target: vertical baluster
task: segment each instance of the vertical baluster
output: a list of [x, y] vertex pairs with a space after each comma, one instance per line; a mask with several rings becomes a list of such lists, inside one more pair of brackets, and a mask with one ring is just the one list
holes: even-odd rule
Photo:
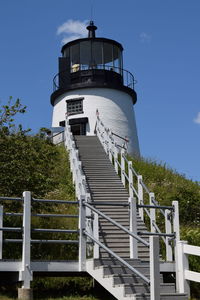
[[[138, 191], [138, 204], [142, 205], [144, 204], [143, 193], [143, 187], [141, 183], [143, 179], [142, 180], [142, 175], [138, 175], [137, 177]], [[144, 211], [143, 207], [141, 208], [139, 208], [139, 215], [143, 222], [144, 220]]]
[[84, 234], [84, 232], [86, 228], [86, 212], [85, 207], [83, 203], [85, 201], [85, 197], [81, 195], [79, 203], [79, 271], [85, 271], [86, 267], [86, 238]]
[[[136, 201], [135, 197], [129, 197], [130, 213], [130, 231], [135, 234], [137, 235], [137, 212]], [[133, 258], [136, 259], [138, 258], [138, 244], [137, 240], [130, 236], [129, 240], [130, 242], [130, 258], [133, 259]]]
[[176, 267], [176, 290], [178, 291], [180, 290], [179, 283], [180, 280], [179, 279], [180, 276], [179, 275], [178, 257], [179, 255], [177, 246], [180, 239], [180, 232], [179, 215], [179, 208], [178, 201], [173, 201], [172, 204], [174, 209], [173, 216], [173, 231], [175, 234], [175, 242], [174, 251]]
[[125, 150], [123, 149], [121, 149], [121, 180], [124, 186], [125, 186], [125, 174], [124, 176], [125, 170], [125, 158], [124, 160]]
[[[167, 209], [165, 211], [165, 228], [166, 234], [171, 234], [172, 232], [171, 215], [171, 211]], [[170, 237], [166, 237], [166, 259], [167, 261], [171, 261], [173, 260], [172, 253], [172, 247], [170, 241]]]
[[[97, 213], [94, 213], [93, 228], [93, 233], [94, 239], [95, 237], [98, 241], [99, 239], [99, 218]], [[99, 259], [99, 245], [96, 243], [95, 242], [94, 249], [94, 259]]]
[[129, 185], [129, 195], [130, 197], [134, 197], [134, 193], [132, 188], [133, 184], [133, 173], [131, 167], [132, 169], [132, 161], [129, 161], [128, 164], [128, 171]]
[[[156, 213], [155, 209], [151, 208], [150, 209], [150, 218], [151, 216], [150, 222], [151, 228], [151, 232], [155, 233], [156, 231], [155, 227], [154, 226], [155, 222], [156, 224]], [[149, 203], [150, 205], [154, 205], [153, 201], [155, 198], [155, 197], [154, 193], [149, 193]]]
[[23, 193], [23, 226], [22, 257], [22, 262], [21, 269], [19, 273], [19, 281], [22, 281], [22, 288], [18, 288], [18, 298], [24, 298], [24, 296], [28, 299], [32, 299], [32, 290], [30, 287], [30, 281], [32, 280], [31, 261], [31, 194], [28, 190]]
[[160, 300], [160, 272], [159, 253], [159, 237], [154, 236], [150, 236], [150, 296], [150, 300]]
[[118, 149], [115, 143], [114, 150], [114, 165], [116, 173], [118, 174], [118, 162], [117, 164], [118, 160]]

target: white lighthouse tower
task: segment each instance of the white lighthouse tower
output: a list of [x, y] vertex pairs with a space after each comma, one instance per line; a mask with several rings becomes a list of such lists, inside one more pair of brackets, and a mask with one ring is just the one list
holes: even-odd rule
[[105, 38], [96, 38], [95, 33], [97, 28], [92, 21], [88, 27], [88, 38], [77, 39], [65, 44], [62, 48], [62, 57], [59, 58], [59, 72], [54, 78], [54, 91], [51, 96], [51, 103], [53, 106], [53, 112], [52, 127], [56, 127], [65, 126], [66, 114], [72, 131], [74, 135], [95, 135], [96, 111], [98, 111], [99, 115], [105, 126], [118, 136], [128, 138], [128, 153], [138, 155], [139, 157], [140, 153], [134, 111], [134, 105], [137, 100], [137, 96], [134, 90], [134, 76], [128, 71], [123, 69], [123, 58], [122, 54], [123, 48], [121, 44], [113, 40]]

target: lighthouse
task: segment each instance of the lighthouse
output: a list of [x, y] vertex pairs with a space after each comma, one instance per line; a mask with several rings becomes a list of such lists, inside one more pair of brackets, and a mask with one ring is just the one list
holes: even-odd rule
[[123, 69], [123, 46], [118, 42], [111, 39], [96, 37], [96, 27], [91, 20], [87, 27], [88, 33], [88, 37], [74, 40], [64, 45], [61, 51], [63, 57], [59, 57], [59, 72], [53, 79], [54, 90], [51, 96], [51, 103], [53, 107], [52, 127], [58, 129], [65, 126], [66, 117], [71, 127], [71, 130], [74, 135], [95, 135], [96, 113], [97, 112], [103, 123], [115, 136], [119, 140], [124, 138], [128, 139], [128, 154], [140, 155], [138, 138], [134, 110], [134, 106], [137, 101], [137, 95], [134, 89], [134, 76], [127, 70]]

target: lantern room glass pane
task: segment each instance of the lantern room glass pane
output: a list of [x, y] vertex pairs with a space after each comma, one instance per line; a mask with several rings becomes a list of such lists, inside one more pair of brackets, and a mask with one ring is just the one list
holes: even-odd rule
[[80, 60], [81, 70], [89, 69], [89, 67], [91, 63], [91, 41], [85, 41], [80, 43]]
[[103, 43], [101, 42], [92, 42], [92, 67], [95, 68], [102, 68], [103, 62]]
[[121, 73], [121, 67], [122, 69], [121, 62], [121, 52], [119, 48], [115, 45], [113, 45], [113, 54], [114, 62], [113, 60], [114, 68], [115, 72]]
[[104, 65], [108, 67], [113, 67], [113, 45], [109, 43], [104, 42], [103, 45], [103, 51]]
[[72, 72], [76, 72], [79, 71], [80, 67], [80, 57], [79, 44], [76, 44], [72, 46], [71, 45], [70, 50], [71, 70]]

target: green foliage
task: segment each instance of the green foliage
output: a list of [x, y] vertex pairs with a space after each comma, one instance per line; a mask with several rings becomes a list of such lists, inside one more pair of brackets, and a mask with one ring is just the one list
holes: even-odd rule
[[148, 187], [150, 191], [155, 193], [156, 199], [160, 204], [167, 205], [171, 205], [172, 201], [176, 200], [179, 201], [179, 208], [180, 220], [181, 224], [185, 224], [195, 226], [199, 226], [200, 222], [200, 187], [199, 183], [186, 179], [184, 176], [179, 174], [173, 170], [169, 168], [164, 164], [159, 164], [153, 161], [142, 159], [134, 159], [133, 162], [134, 167], [139, 174], [143, 175], [143, 179], [145, 183]]
[[[0, 135], [8, 135], [16, 131], [15, 125], [14, 121], [15, 121], [14, 117], [18, 114], [24, 114], [26, 111], [26, 106], [22, 105], [19, 98], [13, 104], [13, 98], [11, 97], [10, 96], [8, 102], [0, 107]], [[23, 129], [22, 131], [22, 126], [21, 123], [18, 127], [17, 132], [23, 135], [27, 132], [29, 131], [29, 129], [24, 131]]]
[[56, 147], [47, 141], [35, 136], [10, 135], [12, 136], [4, 136], [0, 137], [0, 146], [1, 150], [0, 155], [0, 161], [2, 162], [0, 176], [0, 194], [8, 196], [20, 196], [24, 190], [28, 190], [32, 191], [34, 196], [40, 197], [45, 195], [49, 191], [55, 189], [59, 182], [54, 173], [56, 168], [56, 164], [59, 163], [60, 156]]

